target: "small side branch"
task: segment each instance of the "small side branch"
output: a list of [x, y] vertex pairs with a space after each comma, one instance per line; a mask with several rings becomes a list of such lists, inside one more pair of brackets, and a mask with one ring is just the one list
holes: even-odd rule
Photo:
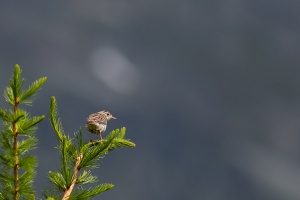
[[65, 192], [63, 197], [62, 200], [68, 200], [70, 197], [72, 191], [77, 181], [79, 172], [80, 170], [79, 166], [82, 159], [83, 155], [80, 153], [77, 158], [76, 161], [74, 169], [74, 173], [72, 177], [72, 182], [70, 186]]

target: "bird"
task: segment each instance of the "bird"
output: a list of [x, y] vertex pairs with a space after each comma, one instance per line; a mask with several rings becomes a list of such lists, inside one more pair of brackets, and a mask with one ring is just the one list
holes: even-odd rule
[[88, 116], [88, 117], [86, 120], [86, 129], [91, 133], [91, 137], [92, 139], [92, 134], [99, 134], [100, 136], [100, 142], [102, 142], [102, 135], [105, 131], [107, 126], [107, 122], [111, 119], [117, 119], [108, 111], [104, 110], [96, 113], [94, 113]]

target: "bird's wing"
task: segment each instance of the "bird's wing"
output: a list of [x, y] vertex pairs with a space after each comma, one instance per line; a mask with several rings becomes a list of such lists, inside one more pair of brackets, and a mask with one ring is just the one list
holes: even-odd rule
[[103, 116], [99, 116], [99, 114], [95, 113], [93, 114], [92, 114], [87, 118], [86, 123], [89, 124], [107, 124], [106, 119], [106, 118], [101, 117]]

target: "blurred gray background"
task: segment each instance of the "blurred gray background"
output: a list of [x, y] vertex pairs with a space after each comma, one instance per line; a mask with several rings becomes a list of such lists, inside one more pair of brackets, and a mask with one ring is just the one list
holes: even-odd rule
[[[209, 1], [173, 0], [131, 1], [127, 0], [73, 1], [0, 1], [0, 88], [2, 92], [7, 85], [15, 64], [20, 64], [28, 84], [43, 76], [49, 78], [38, 95], [33, 107], [26, 108], [34, 115], [48, 115], [51, 95], [56, 97], [65, 131], [72, 135], [82, 126], [87, 142], [90, 136], [84, 128], [86, 116], [97, 111], [106, 109], [119, 119], [110, 122], [107, 131], [126, 126], [128, 136], [137, 146], [133, 149], [118, 149], [102, 159], [100, 168], [92, 172], [99, 177], [101, 183], [107, 182], [115, 184], [115, 188], [94, 199], [175, 200], [189, 199], [214, 200], [295, 200], [300, 198], [300, 27], [299, 1], [287, 0], [266, 1], [250, 0], [229, 1], [213, 0]], [[40, 125], [37, 133], [39, 148], [34, 151], [40, 161], [35, 186], [41, 199], [41, 189], [49, 189], [50, 184], [47, 178], [47, 172], [58, 168], [57, 142], [47, 117]], [[7, 107], [2, 97], [0, 101], [2, 107]]]

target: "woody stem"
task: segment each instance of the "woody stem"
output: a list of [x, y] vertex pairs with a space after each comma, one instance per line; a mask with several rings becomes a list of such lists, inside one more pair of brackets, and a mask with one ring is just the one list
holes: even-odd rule
[[74, 173], [72, 177], [72, 182], [70, 186], [65, 192], [63, 197], [62, 200], [68, 200], [70, 197], [72, 191], [77, 181], [79, 172], [80, 171], [80, 167], [79, 167], [81, 160], [83, 156], [81, 153], [80, 153], [77, 158], [76, 161], [74, 169]]
[[[13, 138], [13, 142], [14, 160], [13, 168], [14, 180], [14, 191], [13, 198], [14, 200], [18, 200], [20, 196], [19, 191], [19, 163], [18, 146], [18, 140], [17, 142], [18, 135], [18, 131], [16, 122], [13, 122], [12, 124]], [[14, 113], [16, 113], [18, 108], [18, 102], [16, 98], [14, 108]]]

